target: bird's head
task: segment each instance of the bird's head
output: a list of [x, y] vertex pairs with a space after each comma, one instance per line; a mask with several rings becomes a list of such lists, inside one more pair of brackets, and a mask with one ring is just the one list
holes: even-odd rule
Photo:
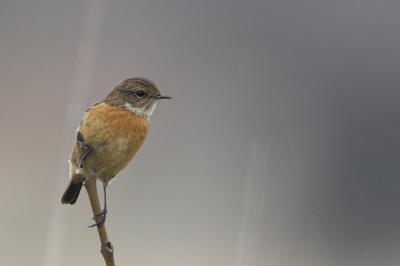
[[149, 117], [153, 112], [156, 106], [157, 102], [161, 99], [172, 99], [172, 97], [161, 93], [156, 84], [148, 79], [139, 77], [131, 78], [122, 81], [105, 99], [105, 103], [110, 104], [108, 105], [124, 108], [138, 115], [141, 115]]

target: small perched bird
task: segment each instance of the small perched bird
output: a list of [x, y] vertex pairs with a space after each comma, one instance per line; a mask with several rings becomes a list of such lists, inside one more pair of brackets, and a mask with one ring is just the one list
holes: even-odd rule
[[90, 156], [90, 164], [97, 176], [97, 180], [103, 183], [104, 193], [104, 201], [103, 220], [93, 225], [100, 225], [104, 223], [107, 211], [106, 202], [106, 188], [108, 184], [121, 170], [127, 166], [137, 152], [144, 141], [148, 132], [149, 126], [149, 119], [155, 109], [157, 102], [161, 99], [171, 99], [169, 95], [162, 94], [155, 84], [147, 78], [130, 78], [123, 81], [115, 87], [113, 91], [103, 100], [95, 103], [85, 112], [81, 122], [77, 130], [77, 136], [74, 142], [72, 151], [69, 162], [70, 166], [70, 182], [62, 197], [61, 202], [64, 204], [75, 204], [77, 200], [83, 184], [84, 176], [79, 150], [81, 147], [77, 144], [84, 142], [87, 147], [87, 152], [84, 156]]

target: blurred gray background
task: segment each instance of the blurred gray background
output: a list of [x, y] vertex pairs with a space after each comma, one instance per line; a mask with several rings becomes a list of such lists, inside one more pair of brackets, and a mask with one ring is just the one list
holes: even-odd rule
[[0, 206], [1, 217], [0, 242], [0, 265], [103, 265], [96, 229], [88, 229], [92, 215], [85, 190], [74, 207], [61, 205], [60, 197], [68, 182], [68, 155], [82, 114], [91, 104], [103, 98], [123, 79], [142, 75], [155, 81], [162, 91], [174, 98], [160, 102], [152, 118], [150, 132], [144, 144], [132, 162], [108, 188], [109, 213], [106, 225], [110, 239], [114, 245], [117, 265], [257, 266], [262, 265], [398, 265], [400, 244], [400, 140], [400, 1], [375, 1], [277, 1], [129, 1], [123, 0], [107, 1], [1, 0], [0, 5], [0, 134], [0, 167], [1, 173]]

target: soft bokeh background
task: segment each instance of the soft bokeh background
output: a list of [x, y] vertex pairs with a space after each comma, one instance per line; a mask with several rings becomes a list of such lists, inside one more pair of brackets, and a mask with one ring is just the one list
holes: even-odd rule
[[118, 265], [213, 265], [217, 266], [268, 265], [398, 265], [400, 244], [400, 48], [400, 1], [281, 1], [182, 1], [125, 1], [1, 0], [0, 5], [0, 134], [0, 167], [1, 175], [0, 204], [1, 219], [0, 240], [0, 265], [102, 265], [97, 231], [86, 227], [91, 221], [91, 212], [85, 191], [74, 207], [60, 205], [60, 197], [68, 182], [68, 154], [82, 114], [92, 103], [103, 98], [123, 79], [134, 76], [145, 76], [156, 82], [163, 93], [172, 95], [173, 99], [160, 102], [152, 118], [149, 136], [133, 161], [109, 187], [109, 216], [106, 224]]

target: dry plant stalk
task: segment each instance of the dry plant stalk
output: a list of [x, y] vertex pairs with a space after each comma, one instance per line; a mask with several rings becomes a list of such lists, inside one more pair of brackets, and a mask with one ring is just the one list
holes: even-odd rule
[[[99, 213], [102, 211], [101, 209], [97, 191], [96, 180], [97, 180], [97, 176], [93, 170], [90, 166], [90, 155], [82, 160], [82, 164], [86, 180], [84, 181], [84, 185], [88, 194], [93, 214]], [[97, 228], [101, 244], [101, 249], [100, 251], [103, 256], [107, 266], [115, 266], [114, 257], [114, 248], [108, 238], [105, 226], [105, 223], [104, 225], [96, 226]], [[100, 221], [103, 215], [94, 215], [94, 220], [95, 218], [96, 223]], [[81, 148], [81, 154], [82, 156], [85, 152], [86, 147]]]

